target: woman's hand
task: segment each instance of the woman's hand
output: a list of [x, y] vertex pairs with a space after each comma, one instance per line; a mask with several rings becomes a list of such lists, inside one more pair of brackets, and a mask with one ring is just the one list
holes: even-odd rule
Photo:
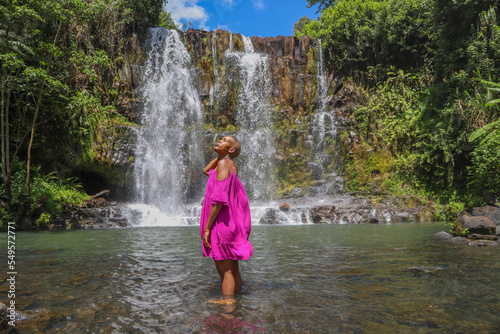
[[203, 238], [203, 242], [204, 246], [208, 248], [212, 248], [209, 241], [210, 239], [210, 230], [205, 230]]

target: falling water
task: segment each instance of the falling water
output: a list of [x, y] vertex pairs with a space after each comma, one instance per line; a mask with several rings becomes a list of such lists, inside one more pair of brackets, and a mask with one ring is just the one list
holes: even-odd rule
[[219, 111], [219, 98], [218, 98], [220, 91], [220, 82], [217, 63], [218, 59], [217, 54], [217, 38], [216, 31], [213, 31], [212, 36], [212, 49], [213, 67], [214, 83], [212, 87], [211, 85], [210, 92], [210, 101], [212, 116], [211, 122], [217, 126], [218, 125]]
[[316, 187], [311, 187], [311, 194], [320, 193], [335, 193], [342, 189], [342, 179], [335, 174], [335, 156], [334, 152], [336, 148], [338, 140], [337, 135], [337, 126], [335, 113], [335, 109], [329, 110], [327, 103], [327, 93], [328, 89], [324, 58], [320, 40], [318, 40], [317, 73], [317, 81], [318, 97], [316, 110], [312, 120], [311, 132], [312, 138], [311, 161], [309, 165], [312, 175], [313, 180], [317, 180]]
[[254, 201], [264, 201], [270, 198], [274, 189], [272, 157], [274, 153], [273, 138], [271, 131], [272, 119], [270, 103], [271, 89], [271, 83], [268, 71], [268, 58], [255, 52], [250, 38], [243, 36], [245, 53], [226, 51], [226, 58], [235, 60], [233, 64], [238, 67], [239, 77], [238, 102], [237, 101], [236, 121], [239, 129], [235, 136], [242, 144], [241, 156], [237, 159], [241, 162], [240, 176], [250, 199]]
[[138, 202], [150, 206], [149, 213], [158, 211], [170, 217], [181, 215], [185, 212], [187, 203], [199, 199], [203, 190], [200, 168], [203, 164], [203, 159], [201, 131], [203, 115], [198, 92], [195, 85], [196, 71], [192, 65], [190, 56], [177, 31], [160, 28], [152, 28], [149, 33], [147, 58], [142, 78], [143, 86], [141, 90], [144, 103], [144, 109], [141, 119], [142, 126], [138, 131], [135, 168], [135, 182]]
[[244, 50], [246, 54], [251, 54], [255, 52], [254, 49], [253, 44], [250, 38], [246, 36], [243, 36]]

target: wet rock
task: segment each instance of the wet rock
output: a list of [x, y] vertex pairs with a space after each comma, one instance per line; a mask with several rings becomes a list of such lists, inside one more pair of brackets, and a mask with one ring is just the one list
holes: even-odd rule
[[437, 239], [448, 239], [452, 238], [452, 235], [444, 231], [440, 231], [432, 235], [432, 238]]
[[418, 266], [416, 267], [409, 267], [399, 268], [398, 271], [401, 272], [405, 272], [422, 273], [424, 274], [435, 273], [438, 271], [442, 270], [444, 268], [438, 267], [432, 267], [422, 266]]
[[455, 221], [454, 228], [454, 233], [458, 234], [466, 230], [471, 234], [482, 234], [491, 235], [495, 234], [495, 229], [496, 227], [490, 219], [482, 216], [462, 216]]
[[469, 246], [483, 247], [492, 246], [496, 246], [499, 244], [495, 241], [489, 240], [474, 240], [469, 242]]
[[288, 212], [290, 209], [290, 205], [286, 203], [283, 203], [279, 206], [279, 210], [284, 212]]
[[476, 234], [472, 234], [468, 236], [469, 239], [482, 240], [498, 240], [498, 237], [493, 235], [486, 235]]
[[9, 312], [6, 305], [0, 302], [0, 331], [6, 330], [10, 328], [9, 321], [13, 320], [9, 318], [8, 315]]
[[259, 224], [278, 224], [277, 213], [275, 209], [267, 209], [265, 213], [261, 218], [259, 221]]
[[487, 215], [486, 214], [486, 218], [489, 218], [496, 226], [500, 225], [500, 208], [498, 208], [494, 211], [493, 211]]
[[310, 211], [311, 220], [315, 223], [335, 223], [336, 221], [337, 216], [336, 211], [336, 206], [326, 205], [324, 206], [319, 206], [311, 208]]
[[453, 238], [445, 239], [446, 242], [455, 243], [462, 243], [469, 242], [469, 239], [462, 237], [451, 237]]

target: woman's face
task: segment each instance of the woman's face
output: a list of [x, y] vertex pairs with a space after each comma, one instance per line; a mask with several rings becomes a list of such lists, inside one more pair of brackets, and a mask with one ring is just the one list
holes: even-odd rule
[[233, 137], [228, 136], [224, 136], [226, 137], [223, 137], [215, 143], [214, 150], [218, 153], [229, 153], [229, 150], [233, 147], [232, 138]]

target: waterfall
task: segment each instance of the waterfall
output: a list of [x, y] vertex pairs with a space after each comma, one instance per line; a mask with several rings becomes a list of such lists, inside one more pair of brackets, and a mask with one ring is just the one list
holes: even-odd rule
[[342, 191], [342, 178], [335, 173], [336, 156], [335, 152], [338, 148], [337, 127], [336, 117], [334, 109], [329, 110], [327, 103], [327, 95], [328, 91], [327, 82], [327, 78], [323, 53], [321, 44], [321, 40], [318, 40], [317, 71], [317, 107], [312, 120], [311, 131], [312, 142], [310, 169], [312, 173], [312, 178], [316, 181], [316, 187], [311, 187], [311, 195], [320, 194], [330, 194]]
[[272, 124], [272, 118], [270, 102], [271, 92], [271, 81], [269, 77], [268, 57], [255, 52], [250, 38], [243, 36], [245, 53], [226, 51], [226, 57], [230, 66], [236, 66], [239, 77], [238, 94], [236, 116], [236, 121], [239, 131], [234, 135], [241, 142], [242, 150], [238, 160], [242, 166], [239, 171], [239, 175], [251, 201], [265, 201], [271, 198], [275, 186], [273, 176], [273, 169], [272, 160], [274, 153], [273, 137], [271, 132]]
[[[213, 85], [210, 89], [210, 102], [212, 114], [212, 118], [211, 122], [217, 126], [218, 125], [219, 111], [219, 98], [218, 98], [220, 91], [220, 84], [218, 71], [217, 42], [217, 38], [216, 31], [213, 31], [212, 36], [212, 47], [213, 69], [213, 74], [214, 76]], [[215, 99], [214, 101], [214, 97], [218, 97]]]
[[253, 46], [253, 44], [250, 38], [246, 36], [241, 36], [243, 37], [244, 49], [245, 53], [250, 54], [255, 52]]
[[188, 203], [199, 199], [203, 190], [201, 169], [203, 165], [202, 134], [202, 126], [203, 114], [196, 84], [197, 73], [192, 64], [190, 56], [177, 31], [160, 28], [154, 28], [149, 31], [147, 58], [143, 71], [141, 92], [144, 104], [140, 127], [137, 134], [136, 155], [134, 174], [136, 191], [136, 202], [151, 206], [147, 209], [148, 213], [159, 211], [152, 219], [164, 219], [184, 214]]

